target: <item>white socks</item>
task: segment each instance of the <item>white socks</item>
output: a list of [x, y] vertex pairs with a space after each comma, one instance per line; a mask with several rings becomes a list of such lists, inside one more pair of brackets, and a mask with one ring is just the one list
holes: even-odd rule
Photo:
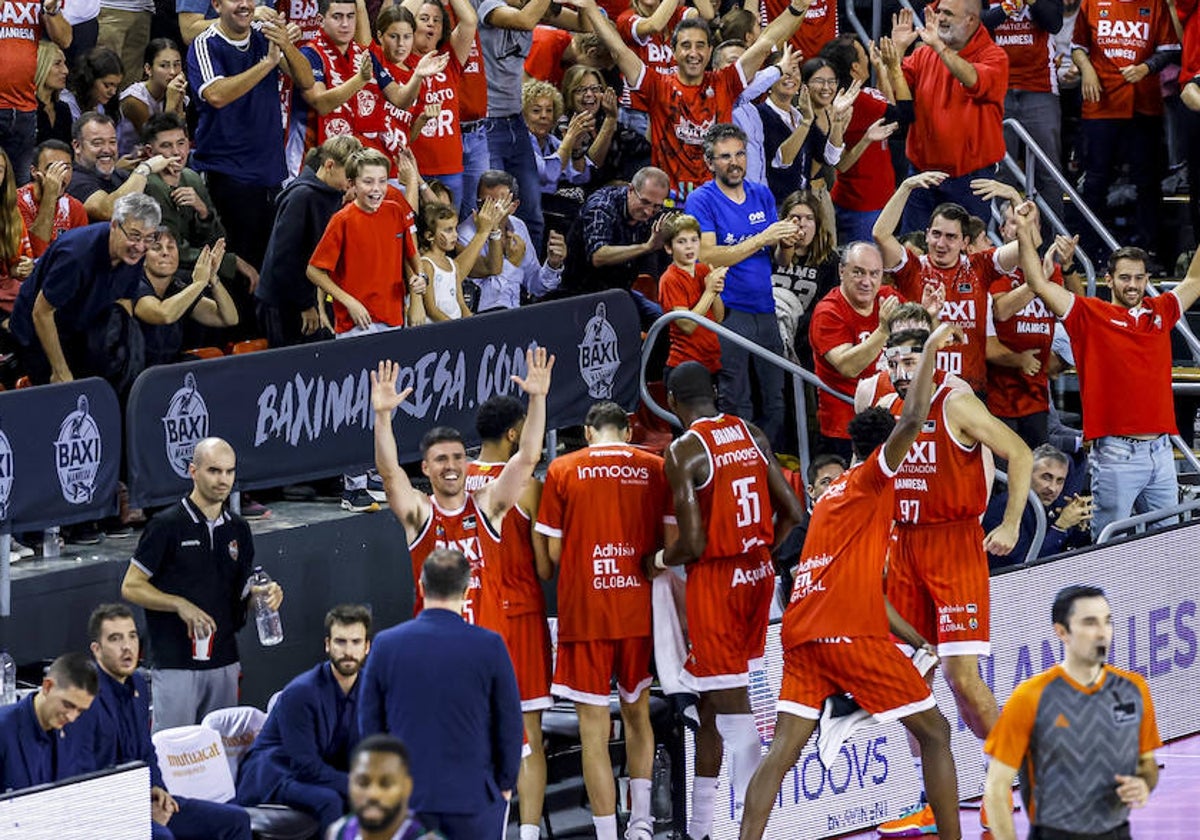
[[695, 776], [693, 782], [692, 811], [688, 824], [687, 832], [695, 840], [704, 840], [711, 832], [715, 808], [715, 800], [718, 784], [717, 778]]
[[745, 800], [745, 795], [752, 776], [762, 760], [762, 751], [761, 742], [752, 713], [744, 714], [717, 714], [715, 720], [716, 726], [724, 742], [725, 751], [730, 761], [730, 776], [735, 798], [735, 808], [740, 812]]
[[616, 814], [599, 817], [593, 816], [593, 822], [596, 833], [597, 840], [618, 840]]
[[629, 784], [630, 788], [631, 810], [630, 811], [631, 823], [640, 820], [653, 824], [650, 813], [651, 787], [651, 780], [643, 778], [630, 778]]
[[519, 840], [540, 840], [540, 826], [535, 824], [521, 824], [519, 828]]

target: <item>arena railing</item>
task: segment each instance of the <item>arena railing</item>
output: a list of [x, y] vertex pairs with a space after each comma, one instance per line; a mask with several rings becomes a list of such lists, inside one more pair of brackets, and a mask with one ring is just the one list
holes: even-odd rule
[[1102, 544], [1128, 533], [1140, 534], [1148, 530], [1149, 526], [1167, 520], [1176, 520], [1172, 524], [1200, 519], [1200, 499], [1193, 500], [1158, 510], [1136, 515], [1109, 523], [1096, 538], [1096, 544]]
[[[1037, 559], [1043, 545], [1047, 531], [1048, 523], [1045, 511], [1037, 494], [1031, 488], [1028, 492], [1027, 507], [1033, 510], [1036, 523], [1034, 537], [1023, 561], [1022, 562], [1027, 564]], [[1008, 478], [1006, 472], [996, 469], [995, 474], [995, 479], [1008, 486]]]

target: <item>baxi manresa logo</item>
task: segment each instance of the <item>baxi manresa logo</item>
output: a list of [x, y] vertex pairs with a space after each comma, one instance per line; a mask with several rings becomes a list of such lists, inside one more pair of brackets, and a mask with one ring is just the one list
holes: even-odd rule
[[9, 516], [9, 502], [13, 481], [13, 451], [9, 440], [2, 430], [0, 430], [0, 521], [8, 520]]
[[166, 454], [169, 463], [175, 473], [182, 478], [189, 478], [188, 467], [191, 462], [196, 444], [208, 436], [209, 420], [207, 405], [198, 390], [194, 374], [190, 372], [185, 375], [183, 386], [173, 394], [162, 422], [164, 426]]
[[596, 305], [595, 314], [586, 323], [582, 340], [579, 346], [579, 368], [581, 376], [587, 386], [589, 396], [596, 399], [611, 399], [614, 379], [620, 366], [620, 359], [617, 333], [606, 317], [606, 304], [601, 302]]
[[76, 410], [66, 415], [61, 424], [58, 436], [54, 444], [56, 469], [63, 497], [70, 504], [87, 504], [91, 502], [102, 457], [102, 441], [98, 424], [90, 414], [87, 396], [80, 394]]

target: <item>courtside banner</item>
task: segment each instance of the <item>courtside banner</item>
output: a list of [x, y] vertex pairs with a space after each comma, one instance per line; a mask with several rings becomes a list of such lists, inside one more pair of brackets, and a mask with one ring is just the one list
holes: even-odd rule
[[[1200, 597], [1200, 523], [1151, 534], [998, 575], [991, 579], [993, 657], [981, 659], [981, 673], [1002, 705], [1019, 682], [1061, 661], [1061, 646], [1051, 630], [1050, 611], [1055, 594], [1065, 586], [1082, 583], [1104, 587], [1112, 604], [1114, 634], [1110, 658], [1113, 665], [1140, 673], [1148, 680], [1162, 738], [1167, 741], [1200, 731], [1200, 710], [1197, 601]], [[917, 799], [919, 785], [903, 727], [896, 723], [865, 727], [848, 740], [831, 768], [824, 770], [817, 756], [815, 737], [784, 780], [764, 838], [823, 838], [872, 826], [895, 817]], [[980, 743], [961, 721], [946, 682], [939, 675], [934, 689], [940, 708], [950, 722], [961, 798], [981, 796], [985, 771]], [[769, 627], [764, 671], [751, 674], [751, 699], [764, 749], [769, 745], [775, 722], [774, 707], [783, 673], [779, 623]], [[734, 840], [738, 832], [726, 761], [723, 765], [712, 840]], [[688, 809], [694, 768], [694, 745], [690, 737], [686, 739]], [[941, 616], [943, 622], [969, 623], [971, 614]], [[970, 826], [965, 827], [964, 836], [973, 836]], [[1133, 813], [1135, 834], [1138, 812]]]
[[115, 393], [104, 379], [90, 378], [66, 383], [0, 392], [0, 520], [5, 530], [28, 531], [94, 520], [116, 513], [119, 469], [121, 461], [121, 414]]
[[238, 485], [244, 489], [278, 486], [342, 473], [373, 464], [373, 420], [369, 376], [381, 359], [395, 360], [401, 367], [397, 388], [414, 388], [393, 420], [401, 462], [419, 460], [419, 438], [433, 425], [447, 425], [460, 430], [468, 445], [478, 442], [473, 419], [479, 404], [495, 394], [524, 395], [510, 377], [526, 373], [525, 350], [536, 343], [556, 356], [548, 407], [547, 429], [580, 424], [593, 402], [610, 398], [630, 410], [636, 405], [640, 334], [636, 311], [628, 293], [611, 291], [471, 318], [310, 345], [151, 368], [136, 380], [127, 405], [128, 470], [131, 502], [138, 506], [170, 503], [189, 490], [188, 466], [196, 443], [209, 435], [228, 439], [237, 454]]

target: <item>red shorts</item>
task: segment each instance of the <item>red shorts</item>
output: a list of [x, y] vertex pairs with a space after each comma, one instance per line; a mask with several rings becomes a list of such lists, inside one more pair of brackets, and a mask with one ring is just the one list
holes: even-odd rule
[[936, 702], [928, 686], [912, 663], [889, 639], [868, 637], [829, 643], [809, 642], [785, 650], [783, 676], [777, 711], [818, 721], [825, 698], [842, 693], [849, 693], [863, 709], [873, 714], [881, 722], [896, 720], [936, 706]]
[[742, 557], [703, 560], [687, 567], [686, 601], [687, 627], [690, 649], [685, 665], [684, 684], [696, 691], [703, 692], [748, 686], [750, 663], [763, 657], [772, 596], [775, 584], [774, 568], [769, 553], [760, 552]]
[[611, 640], [596, 640], [572, 642], [559, 641], [552, 693], [577, 703], [608, 707], [610, 703], [610, 685], [615, 675], [620, 698], [627, 703], [633, 703], [652, 682], [649, 666], [653, 643], [651, 636]]
[[544, 614], [533, 612], [506, 618], [505, 641], [513, 662], [521, 699], [522, 710], [526, 712], [550, 708], [553, 704], [550, 693], [551, 671], [551, 651], [548, 625]]
[[887, 598], [899, 613], [930, 643], [935, 643], [939, 656], [990, 655], [990, 588], [987, 558], [983, 548], [984, 533], [978, 521], [970, 520], [937, 525], [897, 526], [888, 565], [886, 587]]

